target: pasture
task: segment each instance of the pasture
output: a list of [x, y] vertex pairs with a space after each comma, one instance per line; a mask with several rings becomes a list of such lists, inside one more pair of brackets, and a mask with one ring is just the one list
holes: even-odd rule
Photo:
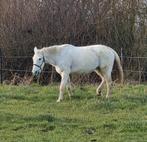
[[95, 92], [96, 86], [88, 85], [81, 87], [83, 88], [77, 86], [75, 89], [74, 95], [70, 101], [66, 92], [65, 96], [64, 101], [60, 103], [55, 103], [58, 96], [58, 85], [42, 86], [36, 85], [38, 84], [34, 84], [30, 86], [15, 86], [1, 85], [0, 88], [0, 142], [147, 142], [147, 85], [126, 85], [121, 88], [118, 86], [113, 87], [113, 97], [107, 99], [103, 96], [101, 97], [95, 97]]

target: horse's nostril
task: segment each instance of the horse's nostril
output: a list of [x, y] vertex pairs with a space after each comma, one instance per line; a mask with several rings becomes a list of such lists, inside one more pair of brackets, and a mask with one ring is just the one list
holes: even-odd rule
[[38, 72], [36, 71], [32, 71], [33, 76], [36, 76]]
[[35, 71], [35, 76], [39, 75], [38, 74], [38, 71]]

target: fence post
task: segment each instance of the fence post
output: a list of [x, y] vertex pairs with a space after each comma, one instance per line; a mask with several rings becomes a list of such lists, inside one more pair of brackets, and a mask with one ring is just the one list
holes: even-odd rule
[[3, 62], [2, 51], [0, 47], [0, 65], [1, 63], [0, 68], [1, 66], [0, 73], [0, 82], [2, 85], [3, 79], [2, 80], [3, 75]]
[[123, 49], [121, 47], [121, 58], [120, 56], [121, 60], [121, 64], [123, 65]]

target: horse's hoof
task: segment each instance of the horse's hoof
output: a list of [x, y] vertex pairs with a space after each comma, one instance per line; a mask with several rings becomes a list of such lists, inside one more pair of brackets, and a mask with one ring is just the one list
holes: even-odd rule
[[101, 97], [99, 96], [103, 96], [100, 94], [96, 94], [96, 96]]
[[106, 99], [112, 98], [114, 96], [110, 94], [108, 95], [106, 95]]
[[63, 100], [59, 99], [56, 101], [58, 103], [62, 101]]
[[101, 89], [97, 94], [97, 96], [102, 96], [102, 94]]
[[58, 103], [61, 101], [59, 100], [55, 101]]

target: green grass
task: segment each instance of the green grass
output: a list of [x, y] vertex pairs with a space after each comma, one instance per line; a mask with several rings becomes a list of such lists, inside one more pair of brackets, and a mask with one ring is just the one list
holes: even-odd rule
[[33, 85], [31, 86], [8, 86], [2, 85], [0, 88], [0, 142], [147, 142], [147, 85], [134, 85], [125, 86], [121, 88], [117, 86], [113, 88], [113, 96], [107, 100], [104, 96], [100, 97], [95, 97], [95, 92], [96, 86], [85, 85], [83, 89], [80, 89], [80, 87], [76, 87], [75, 90], [74, 95], [70, 101], [66, 92], [64, 101], [60, 103], [56, 103], [57, 96], [58, 92], [58, 85], [46, 86]]

